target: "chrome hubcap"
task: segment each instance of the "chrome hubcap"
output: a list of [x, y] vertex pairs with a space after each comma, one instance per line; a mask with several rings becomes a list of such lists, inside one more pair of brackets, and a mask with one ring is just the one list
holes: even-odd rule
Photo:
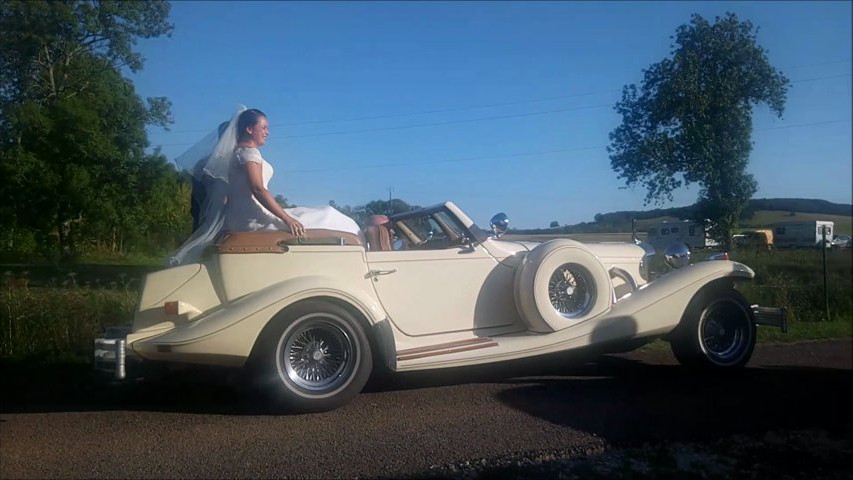
[[280, 375], [299, 388], [312, 393], [324, 393], [333, 391], [347, 382], [353, 372], [356, 349], [352, 334], [336, 322], [331, 321], [323, 316], [313, 318], [305, 318], [293, 325], [291, 332], [281, 339], [277, 352], [277, 362]]
[[565, 264], [556, 269], [549, 280], [548, 287], [549, 300], [557, 313], [566, 318], [573, 318], [581, 316], [587, 313], [591, 307], [595, 297], [595, 291], [594, 282], [589, 272], [583, 267], [577, 264]]

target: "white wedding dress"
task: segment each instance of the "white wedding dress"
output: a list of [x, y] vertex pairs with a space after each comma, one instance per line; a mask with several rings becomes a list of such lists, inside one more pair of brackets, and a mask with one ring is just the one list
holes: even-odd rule
[[[267, 186], [273, 174], [273, 167], [264, 160], [257, 148], [237, 148], [237, 122], [245, 107], [241, 105], [223, 130], [222, 125], [177, 158], [175, 162], [181, 169], [192, 174], [195, 179], [207, 185], [204, 205], [199, 210], [199, 226], [181, 246], [167, 259], [170, 266], [184, 265], [201, 261], [207, 248], [216, 242], [223, 232], [270, 230], [290, 231], [286, 224], [258, 202], [252, 193], [245, 165], [247, 161], [262, 165], [263, 184]], [[303, 207], [285, 209], [286, 213], [296, 219], [307, 229], [321, 229], [345, 231], [359, 236], [359, 227], [355, 221], [331, 207], [331, 206], [317, 208]]]
[[[224, 231], [233, 231], [282, 230], [289, 231], [289, 227], [280, 219], [259, 203], [252, 193], [245, 164], [251, 162], [262, 165], [263, 184], [266, 188], [275, 170], [262, 156], [256, 147], [237, 147], [229, 175], [229, 189], [226, 207]], [[330, 206], [323, 207], [298, 207], [285, 209], [286, 213], [297, 220], [307, 229], [323, 229], [343, 231], [359, 235], [359, 227], [355, 221]]]

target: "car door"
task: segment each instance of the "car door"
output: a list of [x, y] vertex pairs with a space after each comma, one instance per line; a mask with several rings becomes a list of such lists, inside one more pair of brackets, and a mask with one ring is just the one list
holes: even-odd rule
[[513, 293], [514, 269], [498, 263], [482, 245], [461, 245], [449, 247], [441, 244], [441, 248], [433, 249], [428, 248], [367, 252], [367, 262], [375, 291], [391, 322], [406, 335], [415, 336], [462, 331], [472, 331], [512, 325], [517, 319]]

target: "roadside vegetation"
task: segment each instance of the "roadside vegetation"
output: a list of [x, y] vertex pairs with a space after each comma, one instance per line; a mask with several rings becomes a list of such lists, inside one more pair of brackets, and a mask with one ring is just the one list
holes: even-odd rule
[[90, 360], [93, 339], [101, 334], [103, 326], [129, 322], [137, 301], [136, 282], [128, 281], [122, 284], [118, 280], [78, 283], [74, 272], [42, 286], [30, 286], [27, 275], [14, 275], [8, 272], [3, 277], [3, 287], [0, 293], [0, 303], [2, 322], [2, 338], [0, 342], [0, 360], [23, 361], [30, 363], [77, 362]]

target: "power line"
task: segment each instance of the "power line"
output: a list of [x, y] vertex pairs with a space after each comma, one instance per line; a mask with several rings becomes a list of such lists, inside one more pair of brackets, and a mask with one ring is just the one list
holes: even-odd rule
[[842, 74], [830, 76], [818, 77], [796, 80], [792, 80], [791, 83], [798, 83], [812, 81], [828, 79], [845, 77], [849, 77], [852, 75], [849, 73], [845, 74]]
[[[617, 104], [613, 103], [579, 107], [572, 107], [525, 113], [493, 116], [442, 122], [432, 122], [409, 125], [388, 127], [381, 127], [357, 130], [350, 130], [312, 134], [294, 135], [284, 136], [278, 137], [274, 136], [269, 138], [276, 139], [282, 139], [303, 138], [349, 134], [364, 133], [407, 129], [434, 126], [438, 126], [501, 119], [534, 116], [572, 111], [612, 107]], [[845, 77], [850, 77], [851, 74], [838, 75], [822, 77], [818, 77], [793, 81], [790, 83], [795, 83], [818, 80]]]
[[795, 128], [813, 126], [831, 124], [840, 123], [851, 122], [851, 119], [845, 119], [841, 120], [833, 120], [802, 124], [790, 125], [785, 125], [772, 127], [768, 127], [754, 130], [756, 132], [781, 129]]
[[[622, 89], [606, 90], [540, 98], [536, 99], [494, 103], [477, 105], [410, 112], [350, 118], [346, 119], [326, 120], [304, 121], [276, 124], [270, 125], [275, 127], [286, 126], [295, 126], [350, 122], [371, 120], [393, 118], [459, 111], [480, 109], [540, 102], [597, 95], [601, 94], [618, 92]], [[193, 129], [191, 130], [172, 131], [164, 132], [169, 134], [207, 132], [211, 129]]]
[[[403, 130], [407, 129], [468, 123], [513, 118], [517, 118], [535, 116], [574, 111], [612, 107], [616, 104], [600, 104], [591, 106], [573, 107], [515, 114], [499, 115], [467, 119], [439, 122], [431, 122], [398, 126], [369, 128], [370, 129], [347, 130], [309, 134], [281, 136], [271, 136], [270, 139], [284, 139], [305, 138], [340, 135], [378, 132], [383, 131]], [[837, 75], [792, 81], [794, 83], [847, 76], [848, 78], [852, 74]], [[190, 142], [188, 143], [181, 143], [161, 144], [161, 146], [181, 146], [194, 144]]]
[[797, 65], [793, 66], [781, 67], [783, 69], [793, 69], [809, 67], [826, 65], [844, 63], [850, 63], [852, 59], [839, 59], [841, 60], [836, 60], [806, 64]]
[[[467, 157], [418, 163], [420, 165], [433, 165], [474, 161], [505, 158], [511, 158], [543, 155], [548, 154], [601, 149], [607, 146], [592, 146], [590, 147], [582, 147], [550, 150], [533, 152], [524, 152], [520, 153], [491, 156], [485, 156]], [[329, 171], [355, 170], [412, 166], [411, 163], [396, 162], [398, 163], [392, 163], [354, 166], [334, 167], [311, 169], [303, 169], [285, 170], [286, 173], [313, 173]]]
[[500, 115], [442, 122], [434, 122], [388, 127], [380, 127], [368, 129], [328, 132], [313, 134], [295, 135], [279, 137], [269, 137], [275, 139], [302, 138], [345, 134], [362, 133], [392, 130], [396, 130], [434, 126], [438, 126], [474, 122], [491, 120], [534, 116], [571, 111], [612, 107], [614, 104], [601, 104], [592, 106], [574, 107], [516, 114]]
[[[524, 117], [543, 115], [570, 111], [612, 107], [614, 104], [601, 104], [591, 106], [573, 107], [515, 114], [501, 115], [440, 122], [434, 122], [388, 127], [380, 127], [367, 129], [326, 132], [314, 134], [295, 135], [285, 136], [271, 136], [270, 139], [283, 139], [302, 138], [326, 136], [350, 134], [417, 128], [433, 126], [438, 126], [500, 119]], [[175, 146], [190, 145], [194, 142], [184, 143], [161, 144], [161, 146]]]
[[[607, 148], [608, 145], [597, 145], [599, 146], [580, 147], [539, 151], [499, 155], [467, 157], [426, 162], [419, 162], [418, 165], [434, 165], [469, 162], [470, 161], [503, 159], [516, 158], [561, 153], [591, 150], [599, 150]], [[400, 162], [380, 164], [306, 169], [301, 169], [285, 170], [286, 173], [317, 173], [331, 171], [338, 171], [372, 169], [382, 168], [405, 167], [412, 166], [411, 163]], [[852, 119], [843, 119], [841, 120], [836, 120], [807, 123], [774, 127], [768, 127], [754, 130], [754, 132], [758, 132], [781, 129], [806, 127], [838, 123], [849, 123]]]
[[318, 124], [338, 123], [358, 121], [391, 118], [449, 112], [505, 106], [539, 102], [596, 95], [600, 94], [618, 92], [622, 89], [612, 89], [600, 91], [558, 96], [548, 97], [536, 99], [478, 105], [413, 112], [353, 118], [349, 119], [308, 121], [279, 124], [282, 126], [292, 126]]
[[[310, 134], [282, 136], [272, 136], [271, 139], [283, 139], [304, 138], [350, 134], [367, 133], [383, 131], [403, 130], [406, 129], [457, 124], [501, 119], [527, 117], [572, 111], [612, 107], [616, 104], [600, 104], [591, 106], [573, 107], [517, 114], [499, 115], [469, 119], [458, 120], [439, 122], [431, 122], [399, 126], [368, 128], [370, 129], [348, 130]], [[846, 77], [850, 77], [850, 74], [837, 75], [796, 80], [790, 82], [796, 83], [819, 80]], [[184, 146], [193, 144], [196, 142], [180, 142], [180, 143], [158, 144], [161, 146]], [[514, 102], [517, 103], [527, 103], [525, 102]]]
[[[276, 124], [271, 125], [274, 127], [312, 125], [361, 121], [394, 118], [441, 113], [498, 107], [563, 99], [597, 95], [623, 91], [619, 89], [614, 89], [540, 98], [536, 99], [505, 102], [429, 110], [352, 118], [346, 119], [333, 119], [295, 122]], [[850, 74], [836, 75], [790, 81], [794, 83], [851, 76]], [[850, 62], [849, 59], [794, 66], [789, 68], [796, 68]], [[160, 132], [164, 134], [196, 133], [212, 131], [209, 129], [192, 129], [184, 130]], [[189, 145], [185, 144], [167, 144], [170, 145]]]

